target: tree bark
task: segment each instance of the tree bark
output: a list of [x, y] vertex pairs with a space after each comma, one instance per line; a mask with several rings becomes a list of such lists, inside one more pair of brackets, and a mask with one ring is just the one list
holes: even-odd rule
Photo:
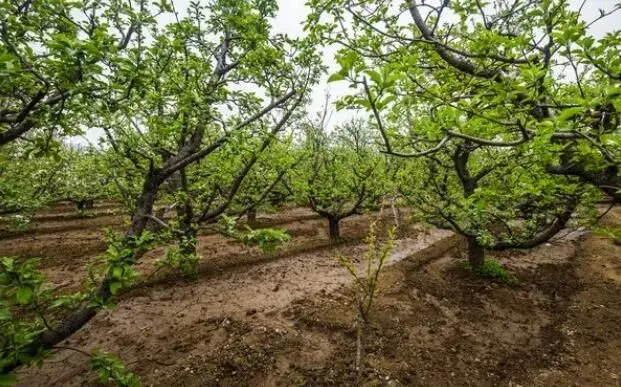
[[189, 186], [185, 168], [181, 168], [178, 173], [172, 176], [171, 186], [176, 190], [184, 193], [184, 203], [177, 205], [177, 216], [180, 226], [180, 232], [178, 235], [178, 241], [181, 253], [186, 256], [192, 256], [196, 254], [196, 244], [197, 228], [195, 225], [194, 208], [190, 199]]
[[82, 200], [79, 200], [75, 202], [76, 204], [77, 210], [80, 211], [91, 209], [95, 208], [94, 207], [94, 199], [86, 199]]
[[256, 210], [252, 209], [248, 211], [247, 212], [246, 217], [247, 215], [247, 220], [248, 226], [253, 227], [257, 224], [257, 214]]
[[570, 203], [563, 213], [557, 216], [550, 225], [540, 231], [527, 240], [517, 241], [514, 240], [510, 241], [498, 241], [493, 245], [488, 249], [497, 251], [515, 248], [522, 249], [528, 249], [536, 247], [547, 242], [564, 229], [573, 214], [573, 213], [577, 206], [578, 202], [577, 201], [573, 203]]
[[152, 212], [159, 186], [160, 186], [161, 182], [153, 176], [149, 176], [143, 185], [142, 193], [137, 202], [136, 211], [134, 212], [130, 226], [125, 235], [126, 238], [140, 236], [144, 230], [148, 221], [148, 217]]
[[614, 166], [599, 170], [589, 171], [583, 165], [568, 163], [565, 165], [550, 165], [547, 167], [547, 171], [552, 174], [568, 176], [575, 176], [584, 181], [598, 188], [616, 203], [621, 203], [621, 177], [619, 174], [618, 167]]
[[485, 251], [484, 247], [479, 244], [474, 237], [468, 237], [468, 259], [471, 267], [476, 270], [482, 267], [484, 263], [485, 259]]
[[[157, 222], [152, 219], [149, 219], [147, 223], [146, 230], [150, 231], [154, 233], [158, 233], [162, 231], [165, 227], [161, 223]], [[167, 209], [166, 207], [162, 207], [158, 209], [155, 212], [154, 216], [159, 219], [162, 220], [165, 218]]]
[[339, 240], [340, 238], [340, 224], [339, 226], [340, 219], [337, 217], [330, 217], [329, 219], [328, 217], [329, 223], [329, 233], [330, 239], [335, 240]]

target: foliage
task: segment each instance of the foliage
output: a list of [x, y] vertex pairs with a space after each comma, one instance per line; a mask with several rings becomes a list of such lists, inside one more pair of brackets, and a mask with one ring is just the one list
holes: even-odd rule
[[617, 245], [621, 245], [621, 227], [599, 226], [594, 229], [595, 234], [606, 238], [610, 240]]
[[512, 274], [508, 271], [497, 261], [488, 259], [484, 263], [481, 267], [477, 268], [473, 268], [467, 263], [462, 264], [465, 269], [474, 273], [479, 277], [502, 283], [509, 285], [515, 285], [518, 283], [518, 279]]
[[55, 136], [80, 134], [82, 129], [75, 121], [91, 102], [106, 94], [111, 89], [125, 89], [133, 87], [115, 76], [129, 67], [130, 61], [126, 54], [130, 49], [132, 40], [143, 31], [137, 25], [144, 27], [155, 22], [154, 16], [163, 12], [170, 5], [154, 3], [147, 12], [146, 1], [139, 1], [142, 11], [118, 1], [99, 1], [95, 3], [86, 1], [59, 0], [42, 2], [22, 1], [5, 1], [0, 4], [1, 25], [0, 68], [1, 123], [0, 146], [26, 137], [33, 146], [33, 154], [54, 153]]
[[100, 382], [107, 385], [109, 384], [113, 384], [120, 387], [137, 387], [141, 386], [139, 377], [129, 371], [121, 361], [117, 357], [107, 353], [101, 352], [93, 355], [90, 362], [92, 370], [96, 371]]
[[283, 230], [266, 228], [254, 230], [247, 226], [245, 230], [239, 230], [235, 219], [228, 216], [222, 216], [218, 223], [220, 232], [223, 236], [240, 242], [248, 246], [257, 246], [262, 253], [269, 254], [275, 254], [282, 244], [291, 239], [290, 236]]
[[11, 304], [24, 305], [31, 303], [35, 299], [41, 296], [43, 280], [43, 276], [36, 271], [37, 260], [32, 259], [19, 264], [15, 258], [3, 257], [0, 261], [2, 268], [0, 275], [0, 285], [2, 286], [0, 296]]
[[[308, 3], [315, 11], [308, 16], [307, 27], [320, 41], [341, 46], [336, 58], [341, 68], [330, 81], [348, 81], [356, 92], [338, 101], [341, 108], [360, 108], [368, 111], [375, 119], [389, 153], [406, 157], [423, 153], [432, 154], [446, 145], [469, 139], [481, 145], [508, 147], [531, 141], [534, 150], [550, 165], [557, 161], [565, 168], [549, 168], [557, 172], [587, 177], [588, 173], [578, 173], [619, 165], [618, 111], [621, 102], [618, 84], [621, 62], [611, 57], [610, 51], [621, 39], [617, 30], [596, 39], [589, 27], [621, 9], [617, 4], [603, 11], [600, 17], [589, 23], [564, 0], [547, 0], [513, 8], [510, 2], [481, 3], [459, 0], [449, 2], [437, 1], [422, 5], [415, 1], [405, 2], [399, 7], [365, 1], [344, 7], [345, 1], [312, 0]], [[448, 23], [449, 14], [457, 17], [457, 24]], [[536, 31], [542, 31], [543, 36], [534, 36]], [[348, 19], [352, 24], [337, 22]]]
[[156, 261], [156, 267], [161, 268], [166, 267], [179, 271], [183, 277], [190, 279], [196, 279], [199, 274], [198, 265], [201, 259], [201, 257], [194, 251], [188, 251], [187, 246], [189, 244], [193, 245], [197, 242], [188, 240], [189, 236], [182, 236], [181, 238], [180, 247], [175, 247], [169, 248], [165, 256]]
[[55, 153], [51, 156], [45, 155], [38, 157], [27, 155], [27, 147], [22, 147], [12, 144], [0, 148], [0, 213], [31, 213], [45, 206], [49, 201], [53, 200], [58, 187], [59, 175], [63, 163], [59, 153]]
[[0, 219], [4, 221], [6, 230], [10, 232], [17, 232], [17, 233], [26, 231], [30, 228], [31, 220], [30, 216], [27, 214], [14, 214], [10, 215], [0, 218]]
[[305, 202], [319, 215], [337, 222], [342, 219], [362, 212], [377, 205], [385, 190], [384, 159], [377, 151], [372, 133], [368, 125], [363, 120], [354, 120], [336, 128], [333, 133], [328, 133], [324, 127], [325, 116], [317, 122], [307, 123], [303, 148], [305, 156], [294, 172], [293, 189], [299, 200]]
[[366, 323], [369, 321], [370, 314], [374, 301], [378, 294], [380, 275], [385, 264], [391, 253], [394, 248], [396, 228], [389, 229], [388, 234], [387, 241], [380, 243], [377, 238], [376, 223], [372, 223], [365, 239], [367, 248], [363, 258], [363, 270], [360, 271], [353, 260], [349, 257], [343, 256], [336, 256], [338, 261], [348, 272], [354, 280], [357, 291], [357, 304], [359, 317]]
[[[109, 306], [111, 300], [102, 298], [94, 287], [85, 292], [78, 292], [54, 298], [50, 290], [44, 286], [44, 278], [37, 270], [36, 265], [38, 261], [33, 259], [20, 262], [16, 258], [2, 257], [0, 261], [0, 342], [2, 350], [0, 352], [0, 370], [17, 361], [26, 364], [36, 364], [42, 360], [46, 354], [43, 347], [32, 351], [30, 345], [49, 325], [45, 315], [49, 310], [61, 308], [71, 311], [85, 305], [94, 308]], [[105, 276], [107, 285], [113, 295], [131, 284], [137, 278], [137, 274], [131, 266], [131, 259], [137, 251], [146, 251], [154, 241], [152, 234], [146, 233], [140, 238], [122, 240], [110, 233], [108, 240], [109, 247], [106, 253], [99, 258], [103, 264], [91, 270], [91, 280], [96, 283], [102, 282], [94, 277], [98, 275]], [[115, 371], [111, 367], [110, 372]]]
[[256, 229], [254, 230], [247, 226], [247, 230], [242, 234], [240, 239], [242, 243], [248, 246], [257, 246], [262, 253], [269, 254], [275, 254], [282, 244], [290, 240], [291, 238], [287, 232], [283, 230], [266, 228], [262, 229]]
[[[76, 201], [80, 217], [93, 199], [118, 199], [132, 219], [123, 235], [108, 234], [108, 249], [90, 269], [86, 288], [73, 294], [52, 298], [33, 262], [10, 258], [0, 259], [0, 371], [13, 371], [18, 365], [38, 363], [49, 348], [69, 336], [69, 329], [59, 335], [44, 317], [49, 308], [68, 313], [55, 322], [61, 326], [84, 310], [87, 316], [113, 303], [114, 296], [134, 283], [138, 275], [133, 266], [157, 241], [177, 242], [158, 262], [158, 267], [172, 267], [193, 278], [198, 274], [197, 235], [202, 225], [219, 222], [222, 235], [272, 254], [290, 238], [283, 230], [238, 228], [236, 218], [293, 197], [330, 221], [331, 234], [337, 237], [339, 220], [377, 207], [382, 196], [403, 197], [422, 221], [455, 231], [468, 239], [470, 249], [483, 257], [484, 249], [530, 248], [548, 240], [564, 227], [591, 225], [597, 214], [596, 202], [605, 194], [621, 202], [621, 108], [619, 30], [596, 38], [590, 27], [621, 9], [617, 4], [593, 21], [585, 21], [567, 0], [546, 0], [529, 2], [452, 0], [378, 2], [369, 0], [308, 0], [307, 38], [294, 39], [271, 31], [277, 8], [277, 0], [222, 0], [190, 2], [188, 13], [177, 13], [168, 1], [77, 0], [29, 1], [8, 0], [0, 4], [0, 212], [9, 228], [25, 230], [30, 215], [57, 199]], [[339, 45], [336, 61], [339, 68], [328, 81], [349, 83], [351, 92], [336, 102], [336, 108], [356, 110], [359, 118], [332, 129], [328, 124], [328, 106], [316, 119], [306, 120], [309, 92], [324, 69], [316, 45]], [[359, 272], [349, 258], [339, 259], [356, 280], [360, 323], [366, 323], [377, 290], [379, 274], [395, 240], [392, 231], [388, 243], [379, 246], [373, 227], [367, 240], [366, 273]], [[105, 381], [128, 386], [138, 383], [117, 360], [101, 353], [92, 362]], [[495, 261], [482, 262], [475, 270], [482, 276], [508, 282], [512, 278]], [[96, 146], [80, 147], [66, 143], [65, 137], [84, 134], [86, 130], [103, 134]], [[175, 211], [174, 220], [153, 218], [155, 203]], [[146, 227], [155, 220], [168, 231], [156, 238]], [[55, 337], [42, 346], [36, 343], [42, 333]], [[617, 230], [597, 230], [618, 240]]]
[[233, 239], [237, 236], [238, 232], [237, 225], [237, 220], [232, 217], [224, 215], [220, 218], [218, 222], [219, 231], [222, 236]]
[[32, 259], [24, 262], [18, 262], [16, 258], [8, 257], [1, 257], [0, 262], [0, 369], [18, 359], [23, 362], [35, 362], [41, 359], [42, 354], [30, 354], [24, 350], [31, 341], [43, 327], [42, 321], [38, 317], [27, 319], [17, 319], [15, 313], [26, 314], [38, 313], [39, 308], [49, 299], [50, 293], [43, 287], [44, 277], [36, 271], [36, 260]]
[[[510, 152], [489, 150], [474, 147], [466, 152], [458, 147], [447, 149], [426, 160], [412, 160], [398, 173], [399, 191], [407, 201], [417, 209], [419, 219], [443, 228], [447, 228], [466, 236], [474, 237], [480, 245], [493, 249], [499, 246], [530, 244], [557, 226], [561, 228], [571, 225], [569, 215], [573, 216], [572, 223], [577, 224], [580, 219], [587, 221], [594, 218], [591, 210], [595, 208], [595, 201], [599, 196], [596, 191], [561, 177], [550, 176], [528, 149], [516, 149]], [[524, 162], [516, 165], [510, 161], [518, 158]], [[539, 243], [546, 242], [543, 237]]]
[[15, 385], [17, 382], [17, 377], [14, 375], [8, 374], [6, 375], [0, 375], [0, 386], [3, 387], [9, 387]]
[[[151, 249], [156, 240], [155, 236], [149, 232], [144, 232], [138, 237], [121, 237], [108, 230], [107, 233], [107, 243], [108, 247], [105, 253], [98, 257], [98, 261], [102, 264], [92, 267], [89, 273], [92, 283], [97, 285], [104, 277], [111, 294], [114, 296], [121, 290], [126, 288], [133, 284], [138, 277], [138, 273], [133, 267], [136, 256]], [[94, 292], [92, 294], [92, 301], [95, 305], [104, 306], [110, 300], [102, 299]]]
[[[574, 217], [593, 216], [594, 202], [604, 193], [618, 200], [621, 186], [619, 112], [621, 94], [618, 89], [621, 62], [610, 57], [610, 45], [619, 44], [618, 30], [598, 39], [591, 35], [590, 24], [564, 0], [549, 0], [517, 6], [518, 2], [433, 1], [429, 2], [403, 1], [399, 5], [386, 3], [310, 0], [312, 11], [305, 26], [318, 41], [340, 46], [336, 59], [341, 69], [330, 77], [331, 82], [347, 82], [353, 91], [337, 102], [337, 108], [366, 111], [380, 135], [386, 153], [402, 159], [423, 159], [412, 163], [401, 174], [403, 180], [399, 187], [412, 205], [423, 212], [426, 220], [469, 237], [479, 252], [484, 248], [532, 247], [549, 239]], [[594, 22], [607, 17], [621, 8], [614, 6]], [[449, 23], [450, 14], [457, 19]]]
[[291, 192], [287, 190], [287, 182], [291, 171], [300, 161], [301, 156], [293, 144], [293, 138], [290, 134], [277, 139], [261, 154], [244, 179], [228, 212], [245, 212], [274, 209], [274, 205], [279, 205], [286, 201], [291, 196]]
[[[292, 119], [299, 116], [311, 86], [323, 69], [312, 42], [271, 33], [271, 21], [277, 10], [277, 1], [221, 0], [190, 3], [188, 12], [182, 18], [167, 1], [57, 1], [8, 1], [0, 4], [0, 175], [1, 211], [36, 210], [41, 205], [65, 195], [79, 203], [109, 195], [122, 199], [132, 217], [124, 236], [108, 236], [108, 248], [89, 272], [88, 288], [76, 295], [59, 299], [54, 305], [70, 309], [56, 324], [70, 329], [56, 330], [50, 326], [29, 330], [27, 353], [37, 353], [63, 340], [88, 321], [99, 308], [110, 305], [115, 295], [135, 281], [137, 274], [132, 266], [155, 241], [153, 235], [145, 231], [156, 200], [176, 204], [179, 251], [187, 258], [195, 252], [196, 233], [201, 223], [214, 222], [231, 208], [246, 176], [274, 142], [286, 140]], [[104, 133], [97, 148], [61, 149], [64, 136], [83, 134], [85, 129]], [[246, 235], [246, 240], [272, 252], [277, 242], [286, 239], [282, 233], [261, 231]], [[11, 371], [28, 360], [14, 357], [2, 363], [2, 372]], [[29, 174], [37, 179], [34, 183], [28, 179], [19, 185], [20, 174]], [[10, 324], [20, 324], [24, 316], [11, 315]], [[34, 339], [47, 334], [44, 344]], [[215, 192], [213, 201], [202, 200]], [[208, 174], [207, 185], [200, 182]]]
[[57, 199], [68, 200], [76, 203], [77, 207], [78, 216], [82, 217], [86, 217], [87, 203], [99, 199], [108, 198], [112, 196], [109, 188], [110, 184], [109, 173], [104, 164], [104, 154], [92, 148], [84, 149], [66, 149], [64, 156], [65, 161], [64, 167], [59, 174], [60, 186], [56, 191]]

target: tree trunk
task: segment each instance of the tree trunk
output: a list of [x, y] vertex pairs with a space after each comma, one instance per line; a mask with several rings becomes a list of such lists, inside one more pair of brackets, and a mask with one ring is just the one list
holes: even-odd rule
[[147, 176], [143, 185], [142, 192], [136, 204], [136, 209], [132, 217], [132, 220], [130, 226], [125, 235], [127, 237], [135, 237], [140, 236], [145, 229], [148, 220], [147, 216], [151, 214], [153, 210], [153, 206], [160, 186], [162, 182], [162, 178], [152, 175]]
[[180, 220], [181, 226], [180, 232], [178, 235], [178, 241], [181, 253], [186, 256], [192, 256], [196, 255], [196, 247], [197, 229], [193, 222], [193, 210], [191, 204], [187, 204], [184, 206], [179, 206], [180, 209], [177, 214], [181, 216]]
[[339, 240], [340, 238], [340, 232], [339, 223], [340, 219], [337, 217], [330, 217], [329, 220], [329, 233], [330, 239], [335, 240]]
[[485, 251], [484, 247], [479, 244], [474, 237], [468, 237], [468, 259], [471, 267], [476, 270], [482, 267], [484, 263], [485, 257]]
[[85, 199], [83, 200], [79, 200], [74, 203], [76, 203], [77, 211], [80, 212], [89, 209], [93, 209], [94, 207], [94, 200], [92, 199]]
[[254, 227], [257, 223], [257, 214], [256, 210], [252, 209], [246, 212], [248, 213], [246, 214], [247, 218], [247, 222], [250, 227]]

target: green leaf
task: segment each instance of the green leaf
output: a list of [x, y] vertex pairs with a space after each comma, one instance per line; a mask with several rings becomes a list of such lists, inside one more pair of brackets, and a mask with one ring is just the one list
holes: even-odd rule
[[116, 266], [112, 268], [112, 274], [111, 272], [112, 277], [117, 279], [121, 279], [123, 274], [123, 268], [119, 266]]
[[327, 82], [330, 83], [343, 80], [347, 77], [345, 75], [339, 72], [333, 74], [328, 78]]
[[566, 121], [579, 114], [582, 113], [583, 109], [582, 107], [572, 107], [574, 108], [569, 108], [562, 111], [558, 116], [558, 120], [562, 121]]
[[394, 95], [390, 95], [388, 96], [382, 100], [376, 103], [376, 107], [380, 110], [382, 109], [390, 103], [396, 100], [396, 96]]
[[111, 294], [116, 295], [121, 288], [122, 288], [122, 284], [119, 282], [114, 282], [110, 284], [110, 290]]
[[20, 287], [19, 289], [18, 287], [16, 294], [16, 298], [18, 302], [19, 303], [23, 305], [27, 304], [31, 301], [34, 294], [33, 290], [31, 288], [27, 287]]
[[383, 84], [382, 78], [379, 72], [374, 70], [367, 70], [366, 73], [376, 85], [380, 86], [384, 85]]

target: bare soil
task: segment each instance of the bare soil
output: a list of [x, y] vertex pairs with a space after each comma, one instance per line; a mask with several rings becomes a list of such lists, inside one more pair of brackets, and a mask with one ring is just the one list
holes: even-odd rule
[[[389, 267], [382, 273], [382, 288], [364, 339], [365, 356], [360, 380], [353, 368], [355, 354], [354, 295], [351, 279], [334, 257], [347, 254], [361, 263], [365, 235], [376, 214], [353, 217], [342, 222], [343, 243], [329, 242], [326, 222], [305, 209], [294, 208], [273, 214], [260, 214], [259, 223], [286, 228], [293, 237], [277, 255], [266, 255], [232, 242], [206, 229], [199, 238], [199, 253], [204, 257], [198, 281], [186, 281], [167, 271], [152, 276], [154, 259], [165, 253], [166, 247], [156, 249], [143, 258], [137, 268], [148, 278], [121, 296], [115, 309], [104, 311], [62, 346], [88, 351], [102, 350], [118, 355], [146, 386], [195, 386], [386, 385], [617, 386], [621, 371], [621, 247], [595, 235], [574, 233], [533, 250], [491, 254], [518, 277], [518, 284], [506, 285], [478, 278], [462, 269], [464, 242], [447, 232], [411, 224], [401, 230]], [[122, 229], [125, 218], [121, 215], [77, 219], [65, 214], [72, 210], [66, 204], [36, 217], [37, 232], [0, 240], [0, 255], [40, 256], [42, 269], [59, 293], [80, 288], [87, 265], [105, 249], [101, 225]], [[86, 356], [76, 351], [58, 349], [42, 367], [20, 370], [20, 383], [24, 386], [79, 386], [96, 384]], [[621, 225], [621, 210], [615, 208], [604, 220], [612, 225]], [[388, 217], [381, 222], [382, 228], [392, 224]], [[116, 209], [111, 203], [104, 203], [106, 210]]]

